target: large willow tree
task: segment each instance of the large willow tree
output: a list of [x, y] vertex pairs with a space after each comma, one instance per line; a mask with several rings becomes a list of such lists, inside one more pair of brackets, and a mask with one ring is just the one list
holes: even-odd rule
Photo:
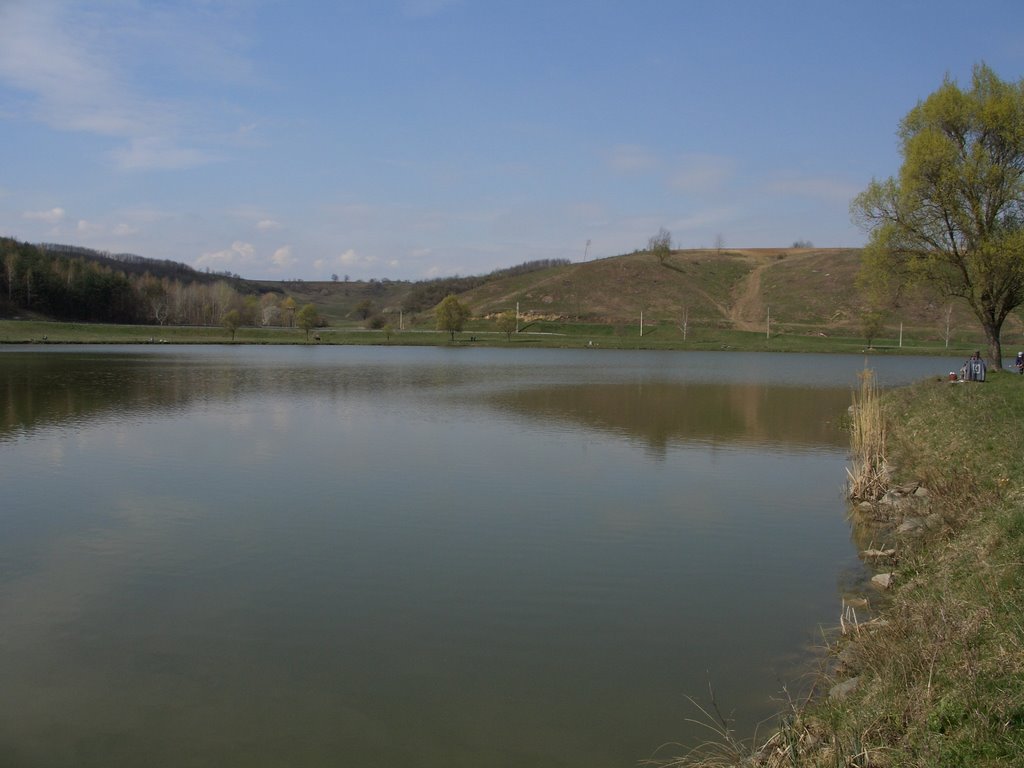
[[1024, 302], [1024, 81], [1005, 83], [985, 64], [974, 67], [971, 90], [963, 90], [947, 76], [941, 87], [907, 114], [899, 128], [903, 161], [898, 178], [872, 182], [850, 205], [854, 220], [870, 233], [862, 267], [862, 279], [873, 285], [901, 286], [924, 282], [948, 297], [959, 297], [968, 303], [985, 331], [989, 364], [1001, 368], [1000, 332], [1007, 315]]

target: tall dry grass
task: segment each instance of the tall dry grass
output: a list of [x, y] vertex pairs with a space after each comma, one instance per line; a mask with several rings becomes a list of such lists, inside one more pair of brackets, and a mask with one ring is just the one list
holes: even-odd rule
[[847, 468], [849, 498], [856, 500], [876, 500], [882, 497], [889, 488], [890, 474], [886, 458], [886, 428], [875, 372], [866, 368], [859, 376], [860, 382], [859, 390], [854, 393], [851, 408], [851, 458], [852, 468]]

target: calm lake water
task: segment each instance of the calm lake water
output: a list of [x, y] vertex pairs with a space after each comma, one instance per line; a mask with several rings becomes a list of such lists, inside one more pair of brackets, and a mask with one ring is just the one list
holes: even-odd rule
[[[842, 591], [863, 577], [842, 499], [847, 440], [839, 425], [865, 359], [851, 355], [312, 347], [0, 347], [0, 764], [22, 766], [633, 766], [667, 742], [694, 743], [708, 735], [690, 722], [712, 699], [744, 735], [782, 707], [783, 687], [797, 688], [822, 627], [837, 623]], [[962, 363], [933, 357], [871, 360], [883, 383], [896, 384], [947, 372]]]

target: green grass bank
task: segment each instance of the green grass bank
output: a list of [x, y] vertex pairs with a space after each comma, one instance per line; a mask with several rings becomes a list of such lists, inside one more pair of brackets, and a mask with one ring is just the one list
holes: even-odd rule
[[880, 441], [876, 455], [881, 484], [866, 484], [865, 500], [851, 502], [851, 520], [862, 555], [876, 577], [857, 595], [844, 598], [840, 625], [829, 636], [828, 654], [807, 701], [797, 702], [779, 718], [777, 732], [766, 742], [745, 743], [722, 726], [717, 738], [689, 754], [666, 763], [676, 766], [848, 767], [871, 768], [981, 766], [1024, 766], [1024, 376], [999, 372], [982, 384], [961, 384], [932, 380], [881, 395], [872, 422]]
[[[924, 336], [874, 339], [870, 348], [863, 337], [831, 335], [797, 329], [781, 329], [769, 334], [709, 326], [692, 326], [684, 333], [679, 326], [663, 324], [645, 326], [642, 336], [638, 325], [543, 321], [524, 322], [519, 332], [509, 336], [497, 330], [495, 323], [482, 318], [469, 322], [463, 332], [456, 334], [454, 346], [463, 346], [632, 349], [669, 350], [709, 350], [938, 355], [967, 356], [980, 345], [977, 338], [957, 338], [949, 346]], [[389, 330], [369, 330], [352, 323], [316, 329], [307, 336], [302, 329], [281, 327], [239, 327], [234, 336], [224, 327], [128, 325], [62, 322], [37, 319], [0, 320], [0, 344], [106, 343], [123, 344], [167, 343], [178, 344], [296, 344], [430, 346], [453, 345], [449, 334], [425, 325]]]

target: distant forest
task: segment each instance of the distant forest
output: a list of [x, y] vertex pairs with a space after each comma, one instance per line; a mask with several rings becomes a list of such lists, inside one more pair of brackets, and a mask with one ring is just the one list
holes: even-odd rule
[[118, 323], [212, 325], [220, 323], [225, 313], [237, 308], [249, 322], [255, 323], [261, 316], [261, 290], [233, 275], [204, 273], [183, 264], [167, 260], [153, 260], [129, 254], [114, 255], [74, 246], [45, 244], [33, 245], [0, 237], [0, 267], [3, 277], [0, 299], [0, 316], [15, 316], [21, 313], [31, 313], [64, 320]]
[[[295, 301], [280, 289], [244, 280], [237, 274], [202, 272], [180, 262], [150, 259], [131, 254], [113, 254], [70, 245], [24, 243], [8, 238], [0, 238], [0, 318], [31, 314], [71, 321], [176, 325], [219, 325], [230, 310], [238, 310], [243, 325], [291, 325], [294, 321]], [[402, 310], [413, 313], [430, 311], [448, 295], [459, 294], [494, 280], [570, 264], [569, 259], [546, 259], [530, 261], [479, 276], [458, 276], [413, 283], [402, 299]], [[377, 281], [370, 281], [370, 286], [384, 286]]]

